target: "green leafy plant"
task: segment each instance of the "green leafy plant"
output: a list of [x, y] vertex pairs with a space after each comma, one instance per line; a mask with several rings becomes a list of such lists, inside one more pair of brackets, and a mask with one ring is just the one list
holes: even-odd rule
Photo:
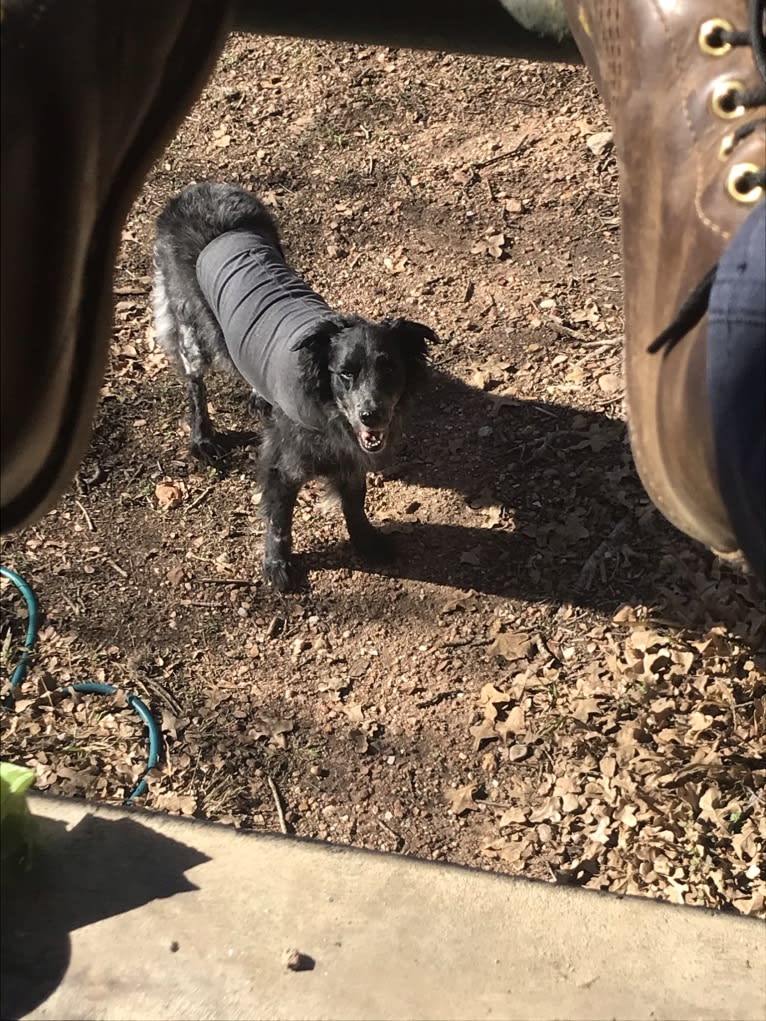
[[12, 872], [26, 864], [33, 839], [33, 820], [27, 804], [26, 793], [35, 780], [35, 773], [30, 769], [7, 762], [0, 762], [0, 863], [3, 881]]

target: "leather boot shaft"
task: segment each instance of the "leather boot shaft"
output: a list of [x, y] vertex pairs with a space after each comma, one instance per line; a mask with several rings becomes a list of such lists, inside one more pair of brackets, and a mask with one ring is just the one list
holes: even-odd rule
[[657, 0], [569, 0], [567, 8], [573, 33], [601, 92], [613, 124], [620, 177], [625, 296], [625, 381], [632, 448], [639, 474], [655, 505], [680, 529], [718, 551], [733, 552], [738, 547], [718, 486], [706, 383], [706, 320], [668, 353], [648, 354], [647, 347], [674, 319], [688, 295], [715, 263], [764, 190], [751, 185], [751, 176], [764, 166], [763, 110], [753, 100], [764, 87], [749, 44], [726, 42], [732, 33], [745, 34], [748, 28], [748, 5], [741, 0], [702, 5], [692, 0], [664, 3]]

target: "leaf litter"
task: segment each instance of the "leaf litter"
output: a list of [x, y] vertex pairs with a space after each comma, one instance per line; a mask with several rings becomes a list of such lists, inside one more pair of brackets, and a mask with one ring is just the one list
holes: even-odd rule
[[[120, 700], [74, 698], [60, 688], [77, 680], [101, 680], [141, 695], [161, 722], [167, 746], [149, 782], [148, 806], [255, 830], [279, 828], [268, 780], [277, 780], [290, 827], [301, 836], [391, 851], [445, 860], [558, 882], [764, 916], [766, 713], [762, 599], [749, 582], [662, 523], [635, 477], [622, 420], [620, 247], [615, 168], [605, 116], [583, 69], [359, 47], [233, 37], [206, 91], [151, 177], [123, 232], [111, 362], [84, 482], [37, 525], [2, 540], [3, 558], [35, 584], [45, 613], [37, 654], [14, 711], [1, 719], [4, 755], [35, 768], [42, 789], [119, 804], [146, 765], [143, 727]], [[398, 471], [372, 478], [368, 500], [372, 517], [400, 527], [403, 555], [391, 572], [366, 572], [347, 551], [338, 519], [319, 514], [319, 493], [307, 486], [296, 508], [296, 550], [310, 557], [311, 590], [282, 600], [260, 585], [261, 527], [253, 494], [251, 450], [233, 454], [230, 472], [208, 476], [189, 464], [176, 382], [153, 338], [146, 264], [156, 211], [173, 191], [203, 176], [252, 186], [255, 171], [280, 219], [295, 263], [334, 304], [374, 315], [402, 314], [433, 326], [441, 340], [430, 350], [438, 376], [434, 394], [414, 408], [417, 426]], [[0, 631], [4, 668], [23, 641], [23, 611], [3, 586]], [[243, 394], [223, 381], [211, 396], [222, 428], [243, 428]], [[524, 106], [511, 122], [496, 100], [498, 80], [518, 95], [544, 94], [558, 115]], [[536, 142], [506, 159], [526, 135]]]

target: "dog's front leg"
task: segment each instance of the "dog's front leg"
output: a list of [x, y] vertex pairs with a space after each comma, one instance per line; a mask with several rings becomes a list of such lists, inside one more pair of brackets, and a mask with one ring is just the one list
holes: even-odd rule
[[263, 569], [266, 580], [278, 591], [285, 591], [291, 587], [290, 564], [292, 541], [292, 528], [294, 508], [300, 487], [290, 479], [277, 467], [270, 467], [265, 474], [265, 484], [261, 501], [261, 508], [267, 522], [263, 563]]
[[365, 512], [366, 482], [365, 473], [358, 476], [342, 476], [334, 478], [332, 482], [340, 496], [342, 509], [352, 545], [359, 554], [366, 559], [374, 561], [384, 561], [392, 559], [394, 554], [393, 544], [391, 538], [372, 525]]

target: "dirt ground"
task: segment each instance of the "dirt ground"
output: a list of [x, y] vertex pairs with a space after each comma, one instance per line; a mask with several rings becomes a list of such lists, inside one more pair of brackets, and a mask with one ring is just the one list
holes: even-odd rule
[[[41, 523], [3, 541], [2, 559], [33, 583], [45, 613], [36, 658], [13, 712], [2, 715], [3, 757], [35, 767], [39, 788], [110, 802], [122, 801], [145, 766], [142, 726], [123, 703], [54, 690], [76, 680], [105, 680], [144, 698], [161, 721], [166, 744], [145, 805], [261, 831], [285, 828], [301, 836], [466, 864], [495, 871], [764, 915], [766, 712], [762, 606], [753, 583], [680, 535], [653, 510], [635, 474], [626, 437], [621, 373], [622, 293], [616, 168], [603, 109], [583, 68], [235, 36], [204, 95], [149, 178], [127, 222], [117, 271], [112, 359], [90, 451], [74, 486]], [[154, 346], [149, 301], [153, 221], [166, 199], [184, 184], [209, 177], [256, 189], [276, 212], [295, 267], [338, 309], [419, 319], [437, 330], [433, 384], [416, 409], [395, 468], [370, 480], [369, 510], [394, 535], [400, 555], [392, 568], [370, 569], [352, 555], [338, 516], [324, 512], [320, 489], [310, 485], [300, 497], [294, 544], [309, 581], [305, 591], [282, 597], [260, 582], [261, 535], [252, 446], [235, 449], [225, 472], [202, 470], [188, 457], [183, 388]], [[244, 387], [220, 378], [211, 392], [214, 419], [228, 429], [248, 429]], [[22, 606], [3, 588], [3, 659], [10, 664], [23, 633]]]

